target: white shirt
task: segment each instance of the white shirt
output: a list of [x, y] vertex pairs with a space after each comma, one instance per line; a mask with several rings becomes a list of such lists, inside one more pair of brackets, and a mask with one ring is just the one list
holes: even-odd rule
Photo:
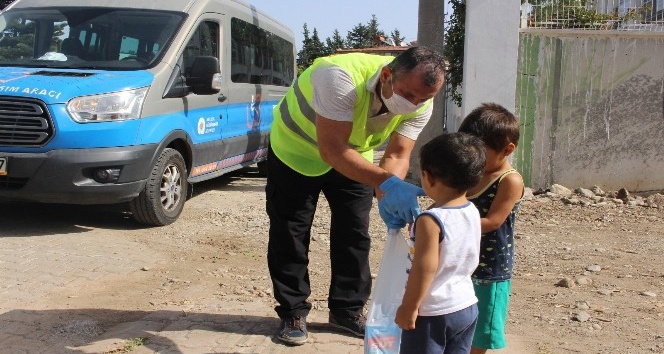
[[[352, 122], [355, 103], [357, 99], [356, 88], [350, 75], [340, 67], [334, 65], [322, 66], [313, 71], [311, 75], [311, 82], [314, 89], [312, 104], [313, 108], [319, 115], [332, 120], [339, 121]], [[380, 69], [366, 82], [366, 89], [371, 92], [372, 101], [366, 128], [368, 134], [380, 131], [390, 122], [395, 115], [389, 112], [377, 115], [383, 104], [376, 93], [376, 87], [379, 80]], [[419, 115], [403, 122], [397, 127], [396, 132], [415, 141], [428, 121], [432, 113], [433, 105], [429, 105], [427, 109]]]
[[[441, 228], [442, 238], [440, 245], [440, 263], [430, 288], [419, 309], [419, 316], [437, 316], [452, 313], [469, 307], [477, 302], [471, 278], [472, 274], [479, 263], [481, 228], [479, 210], [469, 201], [466, 205], [458, 207], [444, 207], [434, 208], [421, 212], [435, 218]], [[409, 258], [412, 259], [415, 236], [415, 226], [411, 231], [411, 254]]]

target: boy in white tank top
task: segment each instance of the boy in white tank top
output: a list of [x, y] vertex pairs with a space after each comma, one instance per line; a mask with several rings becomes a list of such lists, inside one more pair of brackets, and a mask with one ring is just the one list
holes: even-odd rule
[[404, 296], [394, 321], [403, 329], [400, 354], [421, 353], [467, 354], [470, 350], [478, 312], [471, 276], [479, 261], [481, 229], [479, 212], [475, 206], [466, 199], [466, 191], [478, 183], [481, 178], [485, 163], [485, 154], [482, 140], [462, 132], [437, 136], [420, 149], [421, 180], [423, 189], [434, 202], [431, 207], [418, 216], [411, 230], [411, 249], [409, 257], [411, 266]]

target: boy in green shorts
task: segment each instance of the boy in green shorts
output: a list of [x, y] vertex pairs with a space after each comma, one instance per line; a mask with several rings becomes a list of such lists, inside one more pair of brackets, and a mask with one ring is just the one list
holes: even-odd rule
[[468, 198], [480, 211], [482, 232], [479, 264], [472, 276], [476, 296], [478, 300], [479, 313], [473, 340], [471, 354], [484, 354], [489, 349], [498, 349], [506, 347], [504, 328], [507, 316], [514, 256], [514, 225], [519, 206], [524, 190], [524, 183], [522, 177], [511, 165], [508, 158], [515, 150], [519, 137], [519, 126], [516, 117], [502, 106], [494, 103], [484, 103], [469, 114], [460, 125], [459, 131], [479, 137], [484, 143], [486, 152], [486, 163], [482, 179], [479, 184], [468, 191]]

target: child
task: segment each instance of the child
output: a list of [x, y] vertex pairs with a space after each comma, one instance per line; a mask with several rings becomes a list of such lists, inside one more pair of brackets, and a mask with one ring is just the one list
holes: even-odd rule
[[514, 225], [520, 201], [524, 191], [524, 183], [522, 177], [511, 165], [508, 159], [515, 149], [519, 138], [519, 126], [515, 116], [502, 106], [494, 103], [485, 103], [471, 112], [460, 125], [459, 131], [479, 137], [484, 143], [486, 150], [486, 166], [480, 183], [468, 191], [468, 198], [479, 210], [481, 217], [481, 228], [482, 234], [479, 266], [473, 274], [473, 282], [478, 302], [479, 314], [471, 354], [483, 354], [489, 349], [497, 349], [506, 347], [504, 330], [507, 314], [511, 282], [514, 253]]
[[425, 192], [434, 202], [431, 207], [418, 216], [412, 229], [410, 239], [414, 244], [409, 256], [411, 267], [402, 302], [396, 313], [395, 322], [402, 330], [400, 354], [448, 353], [469, 353], [477, 315], [477, 299], [474, 294], [471, 276], [478, 264], [480, 240], [480, 219], [478, 209], [466, 199], [466, 190], [479, 183], [485, 163], [484, 147], [480, 139], [467, 134], [453, 133], [438, 136], [423, 146], [420, 151], [420, 161], [422, 173], [421, 183]]

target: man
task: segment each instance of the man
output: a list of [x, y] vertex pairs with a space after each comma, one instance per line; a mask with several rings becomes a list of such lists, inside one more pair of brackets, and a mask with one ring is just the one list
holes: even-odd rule
[[[396, 58], [358, 53], [331, 56], [317, 59], [314, 64], [302, 73], [274, 110], [274, 120], [271, 131], [266, 192], [266, 206], [270, 221], [268, 252], [268, 265], [278, 306], [274, 309], [282, 321], [276, 338], [288, 344], [301, 345], [307, 341], [306, 317], [312, 305], [306, 300], [311, 293], [307, 267], [311, 227], [320, 191], [325, 195], [331, 209], [330, 252], [332, 273], [328, 299], [330, 325], [363, 337], [365, 324], [363, 310], [371, 290], [369, 262], [370, 238], [368, 232], [369, 218], [374, 192], [379, 199], [379, 213], [389, 228], [400, 228], [413, 221], [418, 212], [417, 195], [422, 193], [421, 188], [403, 181], [409, 167], [410, 156], [417, 137], [431, 115], [432, 107], [431, 100], [440, 90], [444, 81], [444, 61], [440, 54], [425, 47], [412, 47]], [[373, 150], [388, 142], [379, 166], [373, 164]]]

